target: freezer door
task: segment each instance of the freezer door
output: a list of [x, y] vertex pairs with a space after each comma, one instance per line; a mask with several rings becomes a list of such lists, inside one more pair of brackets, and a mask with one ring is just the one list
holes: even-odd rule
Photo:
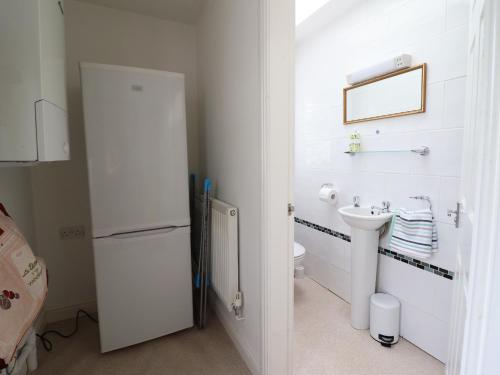
[[94, 249], [99, 321], [101, 352], [106, 352], [139, 343], [193, 326], [192, 307], [192, 292], [190, 258], [189, 227], [172, 230], [163, 230], [132, 235], [124, 235], [113, 238], [97, 239], [93, 241]]
[[176, 225], [189, 225], [188, 178], [185, 107], [184, 76], [176, 73], [94, 64], [82, 64], [81, 69], [85, 127], [93, 231], [93, 237], [102, 237], [117, 233]]

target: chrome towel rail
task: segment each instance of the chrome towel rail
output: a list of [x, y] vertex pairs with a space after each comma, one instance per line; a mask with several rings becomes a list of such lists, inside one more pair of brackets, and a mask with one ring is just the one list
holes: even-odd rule
[[429, 205], [429, 209], [432, 210], [432, 204], [431, 200], [429, 196], [420, 195], [418, 196], [410, 196], [409, 198], [411, 199], [422, 200], [426, 201]]

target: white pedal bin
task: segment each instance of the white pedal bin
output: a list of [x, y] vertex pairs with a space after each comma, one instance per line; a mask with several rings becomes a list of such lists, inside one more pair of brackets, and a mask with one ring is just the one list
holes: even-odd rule
[[397, 343], [399, 339], [400, 317], [400, 312], [401, 308], [400, 301], [394, 296], [384, 293], [375, 293], [370, 298], [370, 333], [373, 338], [381, 343], [382, 346], [387, 347]]

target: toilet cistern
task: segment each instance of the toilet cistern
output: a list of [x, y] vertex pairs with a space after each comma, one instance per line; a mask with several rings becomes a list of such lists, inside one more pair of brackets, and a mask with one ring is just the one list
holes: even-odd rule
[[369, 323], [370, 297], [375, 291], [376, 277], [378, 258], [379, 232], [383, 225], [392, 219], [393, 213], [389, 212], [390, 202], [383, 202], [381, 209], [374, 206], [368, 207], [361, 207], [359, 204], [359, 197], [353, 200], [354, 205], [340, 208], [338, 211], [346, 223], [351, 226], [351, 325], [356, 329], [369, 329]]

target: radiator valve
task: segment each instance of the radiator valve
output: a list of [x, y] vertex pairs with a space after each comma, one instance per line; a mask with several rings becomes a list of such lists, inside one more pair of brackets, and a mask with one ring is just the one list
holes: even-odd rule
[[240, 292], [239, 290], [236, 294], [232, 305], [235, 312], [236, 318], [237, 320], [241, 320], [245, 319], [242, 313], [243, 297], [241, 290]]

